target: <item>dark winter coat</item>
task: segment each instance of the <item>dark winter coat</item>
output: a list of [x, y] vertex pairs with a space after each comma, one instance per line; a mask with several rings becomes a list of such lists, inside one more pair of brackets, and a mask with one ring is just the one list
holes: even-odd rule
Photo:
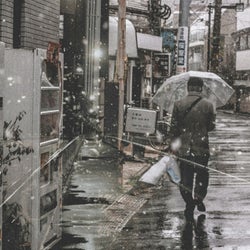
[[215, 113], [214, 108], [212, 103], [207, 100], [208, 99], [203, 98], [185, 115], [187, 108], [201, 95], [197, 92], [191, 92], [185, 97], [179, 101], [175, 102], [174, 109], [172, 114], [171, 131], [172, 138], [181, 138], [181, 147], [177, 154], [184, 157], [193, 154], [199, 156], [209, 155], [209, 145], [208, 132], [215, 128]]

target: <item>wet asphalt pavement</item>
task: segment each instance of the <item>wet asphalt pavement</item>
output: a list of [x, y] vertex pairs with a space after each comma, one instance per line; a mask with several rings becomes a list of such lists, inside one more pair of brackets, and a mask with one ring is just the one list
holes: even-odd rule
[[[180, 249], [249, 250], [250, 246], [250, 230], [249, 226], [250, 216], [250, 202], [249, 198], [250, 186], [250, 116], [230, 114], [219, 112], [217, 116], [217, 129], [210, 134], [210, 142], [211, 156], [209, 165], [210, 171], [210, 182], [207, 196], [205, 200], [206, 212], [202, 214], [195, 210], [195, 223], [186, 223], [183, 213], [185, 205], [180, 196], [178, 188], [166, 178], [156, 187], [144, 189], [138, 194], [134, 196], [126, 194], [128, 188], [124, 183], [124, 169], [120, 163], [116, 151], [102, 144], [96, 152], [95, 146], [82, 149], [81, 156], [88, 152], [83, 150], [91, 150], [92, 158], [80, 158], [75, 164], [75, 169], [71, 179], [71, 186], [67, 195], [64, 200], [64, 208], [62, 225], [64, 234], [63, 240], [57, 249], [119, 250], [146, 249], [154, 250], [159, 249]], [[130, 167], [132, 171], [142, 163], [132, 163]], [[131, 185], [136, 182], [136, 178], [130, 178]], [[106, 157], [97, 158], [101, 155]]]

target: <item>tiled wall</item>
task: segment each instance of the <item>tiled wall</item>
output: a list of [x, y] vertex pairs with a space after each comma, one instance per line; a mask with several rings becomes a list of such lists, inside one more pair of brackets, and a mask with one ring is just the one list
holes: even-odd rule
[[[36, 0], [18, 0], [22, 1], [21, 18], [21, 48], [46, 48], [49, 41], [55, 42], [59, 42], [59, 26], [60, 4], [60, 0], [42, 0], [44, 1]], [[6, 47], [13, 47], [13, 16], [14, 0], [2, 0], [0, 3], [0, 15], [1, 19], [0, 28], [0, 40], [6, 43]]]

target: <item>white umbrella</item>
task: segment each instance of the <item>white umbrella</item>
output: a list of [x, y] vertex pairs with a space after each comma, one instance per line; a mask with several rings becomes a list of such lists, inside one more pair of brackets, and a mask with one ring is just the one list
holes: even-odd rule
[[216, 74], [210, 72], [192, 71], [182, 73], [171, 77], [166, 80], [157, 91], [153, 97], [152, 102], [156, 104], [168, 112], [172, 113], [174, 102], [182, 98], [187, 95], [187, 83], [190, 77], [199, 77], [203, 79], [204, 85], [202, 95], [211, 101], [216, 107], [220, 107], [225, 105], [228, 101], [234, 92], [233, 88], [229, 85], [220, 77]]

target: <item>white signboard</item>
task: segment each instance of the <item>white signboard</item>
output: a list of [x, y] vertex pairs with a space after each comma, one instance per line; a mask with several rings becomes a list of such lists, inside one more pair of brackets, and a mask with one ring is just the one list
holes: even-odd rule
[[187, 70], [187, 60], [188, 42], [188, 27], [182, 26], [178, 28], [178, 36], [177, 58], [176, 71], [177, 75], [179, 73], [186, 72]]
[[142, 133], [145, 134], [145, 133], [152, 134], [155, 132], [156, 118], [157, 112], [158, 111], [139, 108], [129, 108], [127, 109], [125, 130], [128, 132]]

